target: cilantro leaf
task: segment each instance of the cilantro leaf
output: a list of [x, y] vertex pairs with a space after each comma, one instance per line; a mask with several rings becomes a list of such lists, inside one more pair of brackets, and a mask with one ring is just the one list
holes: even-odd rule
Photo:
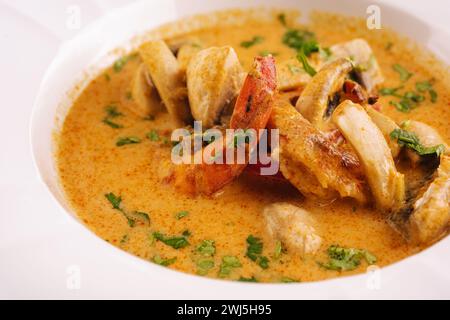
[[445, 147], [442, 144], [430, 147], [426, 147], [422, 145], [419, 139], [415, 133], [411, 132], [401, 129], [395, 129], [390, 133], [390, 138], [397, 141], [400, 146], [404, 146], [414, 151], [421, 156], [436, 154], [439, 157], [445, 151]]
[[248, 245], [247, 247], [247, 251], [246, 256], [252, 260], [252, 261], [256, 261], [259, 255], [262, 254], [263, 246], [261, 239], [257, 238], [252, 235], [250, 235], [246, 240]]
[[176, 262], [177, 258], [176, 257], [169, 259], [164, 259], [162, 258], [158, 255], [157, 255], [153, 257], [152, 261], [157, 264], [163, 266], [167, 267], [168, 266]]
[[399, 64], [394, 64], [393, 66], [393, 70], [400, 74], [400, 79], [402, 82], [406, 82], [413, 74], [411, 73]]
[[302, 49], [300, 50], [297, 55], [297, 59], [301, 62], [305, 71], [306, 72], [312, 77], [318, 72], [310, 65], [306, 56]]
[[219, 276], [222, 277], [228, 276], [233, 270], [233, 269], [241, 267], [242, 265], [239, 260], [239, 259], [233, 256], [224, 256], [222, 259], [222, 263], [220, 267]]
[[190, 245], [190, 244], [186, 238], [187, 237], [181, 236], [183, 237], [167, 237], [164, 235], [158, 232], [154, 232], [153, 235], [155, 239], [175, 249], [178, 249], [186, 247]]
[[241, 44], [240, 45], [245, 48], [249, 48], [255, 45], [263, 42], [264, 40], [264, 38], [260, 36], [255, 36], [250, 40], [241, 42]]
[[209, 257], [214, 255], [216, 251], [215, 245], [215, 241], [211, 240], [203, 240], [200, 245], [198, 245], [196, 249], [198, 253], [202, 255], [203, 256], [207, 256]]
[[116, 145], [116, 146], [121, 147], [127, 145], [133, 144], [137, 144], [141, 142], [141, 139], [137, 137], [133, 136], [129, 136], [131, 137], [122, 137], [117, 140]]
[[187, 211], [181, 211], [176, 214], [176, 219], [179, 220], [183, 218], [188, 216], [189, 214], [189, 212]]
[[375, 256], [366, 250], [350, 248], [345, 248], [334, 245], [330, 246], [327, 252], [330, 260], [326, 263], [319, 263], [319, 265], [325, 268], [330, 270], [343, 271], [350, 271], [356, 269], [361, 263], [363, 259], [370, 265], [374, 264], [377, 260]]

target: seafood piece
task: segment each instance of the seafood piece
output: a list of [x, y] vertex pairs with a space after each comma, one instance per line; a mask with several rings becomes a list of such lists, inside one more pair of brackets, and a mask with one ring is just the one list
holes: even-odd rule
[[279, 129], [280, 135], [280, 169], [284, 176], [305, 196], [323, 199], [333, 199], [339, 197], [351, 197], [362, 203], [366, 202], [365, 185], [358, 158], [352, 151], [343, 149], [332, 142], [322, 133], [314, 127], [284, 99], [277, 99], [274, 103], [273, 111], [269, 123], [269, 127]]
[[391, 151], [392, 157], [395, 158], [398, 156], [401, 150], [401, 146], [395, 140], [391, 139], [390, 134], [396, 129], [400, 129], [400, 127], [391, 119], [387, 116], [371, 107], [372, 106], [368, 106], [364, 108], [374, 124], [379, 128], [383, 135]]
[[353, 65], [351, 61], [347, 59], [342, 58], [334, 61], [324, 66], [312, 79], [306, 86], [296, 104], [296, 108], [312, 125], [320, 130], [325, 130], [330, 128], [329, 120], [335, 108], [339, 102], [340, 98], [337, 93], [341, 90], [346, 77], [353, 70]]
[[410, 242], [417, 245], [430, 243], [438, 240], [444, 236], [448, 232], [450, 225], [450, 209], [449, 205], [450, 199], [450, 156], [443, 155], [438, 169], [434, 175], [432, 182], [423, 188], [424, 192], [420, 194], [408, 205], [403, 208], [398, 212], [392, 215], [390, 221], [394, 228], [397, 230]]
[[[276, 78], [275, 63], [273, 57], [259, 57], [255, 58], [254, 66], [245, 81], [241, 91], [237, 99], [233, 114], [230, 123], [231, 129], [253, 129], [257, 130], [265, 128], [272, 110], [273, 98], [276, 88]], [[238, 163], [226, 164], [211, 163], [215, 155], [210, 155], [208, 159], [203, 156], [204, 161], [200, 164], [181, 165], [176, 167], [174, 173], [171, 177], [176, 188], [186, 193], [195, 195], [198, 194], [211, 195], [218, 191], [236, 178], [243, 172], [247, 165]], [[222, 153], [225, 154], [228, 147], [225, 138], [215, 141], [209, 145], [215, 150], [223, 150]], [[256, 145], [249, 147], [251, 153]], [[202, 149], [196, 152], [203, 152]]]
[[332, 116], [332, 120], [340, 130], [346, 139], [353, 147], [357, 153], [362, 164], [369, 184], [377, 205], [382, 209], [389, 211], [399, 208], [403, 205], [405, 194], [405, 189], [404, 176], [397, 171], [391, 152], [381, 131], [374, 123], [366, 112], [363, 107], [346, 100], [338, 106]]
[[184, 77], [177, 60], [163, 40], [148, 42], [141, 46], [139, 52], [148, 70], [152, 80], [155, 85], [164, 104], [172, 118], [176, 128], [182, 127], [191, 121], [191, 116], [187, 96], [187, 90], [184, 81]]
[[139, 116], [144, 118], [149, 116], [153, 116], [163, 109], [163, 107], [157, 91], [152, 81], [145, 65], [141, 64], [136, 71], [131, 84], [131, 92], [133, 100], [136, 103], [130, 104], [126, 104], [132, 112]]
[[217, 123], [222, 113], [224, 108], [234, 100], [238, 94], [243, 82], [242, 75], [243, 69], [233, 48], [228, 46], [223, 47], [212, 47], [199, 52], [190, 60], [187, 70], [187, 82], [191, 111], [195, 120], [202, 121], [203, 127], [208, 128]]
[[[403, 128], [408, 131], [412, 132], [416, 135], [420, 142], [424, 147], [432, 147], [438, 145], [443, 145], [445, 149], [445, 153], [448, 155], [450, 151], [447, 144], [437, 131], [432, 127], [422, 122], [410, 120], [403, 124]], [[408, 149], [407, 148], [406, 153], [407, 157], [409, 158], [414, 167], [418, 165], [421, 161], [422, 157], [412, 150]]]
[[274, 203], [264, 208], [263, 214], [264, 216], [267, 230], [270, 236], [275, 240], [281, 241], [287, 250], [293, 252], [297, 253], [302, 256], [309, 254], [314, 254], [320, 249], [322, 242], [321, 237], [317, 234], [315, 226], [316, 224], [314, 217], [307, 211], [288, 203]]
[[330, 47], [333, 59], [338, 58], [347, 58], [352, 60], [355, 65], [355, 72], [359, 81], [369, 93], [373, 93], [377, 86], [383, 82], [384, 78], [378, 63], [369, 44], [363, 39], [355, 39], [351, 41], [335, 45]]

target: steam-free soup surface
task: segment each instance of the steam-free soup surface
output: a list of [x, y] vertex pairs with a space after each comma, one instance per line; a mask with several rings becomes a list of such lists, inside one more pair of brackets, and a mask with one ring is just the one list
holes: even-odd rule
[[[263, 282], [312, 281], [363, 272], [368, 267], [365, 261], [354, 271], [340, 272], [327, 269], [319, 264], [328, 262], [327, 247], [334, 245], [367, 250], [377, 257], [377, 266], [386, 266], [417, 252], [422, 248], [409, 246], [385, 221], [385, 214], [368, 207], [360, 206], [349, 200], [339, 200], [326, 204], [320, 204], [302, 197], [296, 189], [286, 183], [274, 182], [244, 174], [213, 197], [191, 197], [176, 191], [166, 180], [171, 168], [170, 117], [164, 111], [152, 119], [142, 119], [128, 110], [134, 102], [128, 86], [140, 62], [139, 56], [131, 56], [107, 70], [89, 84], [70, 110], [59, 138], [59, 150], [57, 156], [60, 178], [68, 199], [82, 221], [100, 237], [114, 245], [146, 260], [155, 262], [180, 271], [233, 280], [249, 280]], [[384, 87], [397, 87], [399, 82], [398, 75], [391, 67], [399, 62], [414, 75], [404, 86], [413, 88], [416, 81], [425, 81], [434, 77], [430, 70], [431, 60], [421, 61], [394, 35], [386, 31], [369, 31], [357, 23], [342, 18], [325, 15], [317, 17], [308, 29], [316, 33], [319, 43], [324, 47], [361, 37], [370, 43], [385, 76]], [[230, 45], [235, 49], [244, 68], [248, 71], [255, 55], [269, 52], [273, 54], [278, 62], [295, 56], [295, 51], [283, 44], [282, 39], [287, 27], [275, 18], [273, 21], [248, 22], [237, 26], [224, 26], [197, 31], [191, 35], [199, 39], [204, 47]], [[318, 255], [303, 258], [291, 252], [277, 252], [277, 245], [267, 234], [262, 215], [264, 206], [281, 201], [292, 203], [313, 213], [324, 241]], [[398, 122], [409, 119], [421, 120], [436, 128], [447, 141], [450, 135], [449, 125], [448, 90], [437, 78], [433, 84], [438, 96], [436, 103], [425, 101], [409, 113], [401, 113], [388, 103], [391, 97], [380, 97], [384, 112]], [[261, 239], [263, 246], [262, 255], [268, 258], [268, 266], [263, 267], [246, 256], [248, 245], [246, 241], [250, 235]], [[157, 237], [179, 237], [190, 244], [177, 249]], [[124, 137], [138, 137], [140, 142], [117, 147], [117, 141]], [[215, 253], [199, 254], [199, 244], [210, 248], [211, 243], [203, 240], [214, 241]], [[263, 41], [247, 48], [240, 44], [257, 36], [263, 37]], [[223, 259], [227, 256], [240, 261], [224, 271]], [[122, 211], [113, 208], [111, 201], [120, 196]], [[107, 106], [116, 106], [108, 112]]]

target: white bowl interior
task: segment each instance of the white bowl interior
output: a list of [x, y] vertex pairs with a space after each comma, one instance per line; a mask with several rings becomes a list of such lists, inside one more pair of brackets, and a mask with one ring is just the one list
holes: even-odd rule
[[[123, 51], [113, 51], [120, 47], [128, 50], [138, 43], [131, 43], [132, 38], [165, 23], [191, 15], [232, 8], [258, 7], [258, 6], [299, 9], [305, 18], [312, 9], [341, 13], [352, 16], [365, 17], [369, 1], [284, 0], [275, 2], [266, 0], [256, 1], [219, 0], [211, 1], [192, 0], [188, 1], [140, 1], [126, 7], [112, 11], [92, 25], [75, 38], [62, 46], [44, 78], [35, 104], [32, 118], [31, 137], [33, 156], [41, 178], [57, 201], [77, 222], [75, 214], [67, 203], [59, 183], [54, 158], [54, 134], [59, 131], [73, 99], [97, 73], [117, 58]], [[295, 285], [264, 285], [255, 290], [255, 285], [228, 283], [186, 275], [161, 268], [137, 259], [138, 266], [163, 278], [167, 277], [176, 278], [179, 286], [186, 285], [202, 286], [208, 290], [212, 282], [216, 290], [221, 289], [224, 296], [228, 293], [230, 297], [265, 297], [269, 295], [275, 298], [304, 297], [321, 297], [321, 292], [341, 296], [377, 297], [377, 291], [370, 290], [366, 284], [368, 278], [364, 275], [315, 283]], [[402, 285], [411, 287], [410, 277], [424, 277], [423, 270], [432, 268], [434, 273], [448, 280], [444, 270], [436, 271], [444, 258], [449, 266], [446, 249], [450, 243], [449, 237], [425, 251], [382, 270], [389, 294], [398, 294]], [[382, 23], [426, 46], [447, 63], [450, 56], [449, 37], [443, 32], [436, 29], [431, 25], [395, 8], [381, 5]], [[436, 287], [437, 292], [445, 292], [445, 286]], [[131, 259], [131, 255], [123, 255], [122, 259]], [[80, 231], [90, 232], [83, 226]], [[79, 85], [79, 89], [74, 91], [75, 85]], [[420, 281], [415, 284], [419, 286], [424, 282]], [[110, 250], [120, 251], [112, 246]], [[235, 292], [237, 286], [240, 292]]]

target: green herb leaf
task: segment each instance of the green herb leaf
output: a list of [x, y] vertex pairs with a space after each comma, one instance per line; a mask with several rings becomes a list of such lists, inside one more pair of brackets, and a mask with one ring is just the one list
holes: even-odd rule
[[179, 220], [183, 218], [188, 216], [189, 214], [189, 212], [187, 211], [181, 211], [176, 214], [176, 219]]
[[262, 269], [266, 269], [269, 268], [269, 260], [268, 258], [264, 256], [260, 256], [259, 258], [258, 256], [258, 264]]
[[109, 194], [105, 194], [106, 199], [111, 203], [114, 209], [121, 210], [120, 205], [121, 207], [122, 198], [119, 196], [117, 196], [113, 193], [107, 193]]
[[206, 275], [210, 270], [214, 268], [215, 264], [214, 260], [210, 259], [201, 259], [196, 262], [197, 267], [197, 273], [200, 275]]
[[282, 13], [277, 16], [278, 20], [282, 25], [286, 27], [287, 25], [286, 17], [285, 13]]
[[123, 126], [112, 121], [108, 118], [106, 118], [102, 120], [103, 123], [111, 127], [111, 128], [118, 129], [123, 128]]
[[148, 139], [150, 139], [150, 140], [155, 142], [160, 141], [160, 137], [158, 133], [154, 130], [150, 131], [147, 135]]
[[417, 82], [416, 85], [416, 89], [420, 92], [426, 92], [432, 89], [432, 86], [431, 82], [427, 81], [422, 81], [424, 82]]
[[150, 219], [149, 214], [148, 214], [144, 212], [137, 212], [137, 211], [133, 213], [133, 216], [138, 220], [140, 220], [147, 224], [150, 223]]
[[240, 45], [245, 48], [249, 48], [255, 45], [263, 42], [264, 40], [264, 38], [260, 36], [255, 36], [250, 40], [241, 42], [241, 44]]
[[113, 70], [117, 73], [121, 72], [130, 59], [129, 55], [124, 57], [122, 57], [115, 61], [113, 65]]
[[232, 269], [238, 268], [242, 266], [238, 258], [237, 258], [233, 256], [224, 256], [222, 259], [222, 263], [220, 267], [219, 276], [222, 277], [228, 276], [234, 270]]
[[400, 146], [404, 146], [414, 151], [421, 156], [430, 155], [436, 154], [438, 157], [445, 152], [445, 146], [441, 144], [436, 146], [428, 147], [423, 146], [415, 133], [411, 132], [401, 129], [394, 129], [390, 135], [391, 139], [396, 140]]
[[296, 283], [301, 282], [288, 277], [282, 277], [281, 280], [282, 283]]
[[438, 96], [436, 91], [434, 90], [430, 90], [429, 92], [432, 104], [433, 102], [434, 104], [437, 100]]
[[275, 246], [274, 254], [274, 258], [277, 259], [281, 256], [282, 252], [282, 245], [281, 241], [276, 241]]
[[188, 230], [184, 230], [186, 231], [183, 231], [182, 235], [185, 237], [190, 237], [192, 235], [190, 231]]
[[304, 53], [308, 56], [313, 52], [319, 51], [319, 47], [316, 40], [315, 34], [307, 30], [291, 29], [287, 30], [283, 36], [282, 40], [285, 45], [298, 51], [305, 48]]
[[247, 282], [256, 283], [259, 281], [253, 276], [250, 278], [241, 277], [237, 280], [241, 282]]
[[302, 50], [300, 50], [297, 55], [297, 59], [302, 63], [303, 67], [303, 68], [309, 75], [313, 77], [317, 72], [309, 63], [307, 58], [305, 54]]
[[187, 237], [167, 237], [164, 235], [158, 232], [154, 232], [153, 235], [155, 239], [175, 249], [178, 249], [183, 248], [189, 246], [190, 244], [186, 238]]
[[129, 239], [129, 235], [124, 235], [120, 241], [120, 244], [123, 245], [128, 242]]
[[413, 74], [411, 73], [399, 64], [394, 64], [393, 67], [394, 71], [396, 71], [400, 76], [400, 80], [404, 82], [406, 82]]
[[252, 235], [250, 235], [246, 240], [248, 245], [247, 247], [247, 251], [246, 256], [252, 260], [252, 261], [256, 261], [257, 260], [259, 255], [262, 254], [263, 246], [263, 244], [260, 238], [257, 238]]
[[131, 144], [137, 144], [141, 142], [141, 139], [137, 137], [132, 136], [130, 137], [122, 137], [117, 140], [116, 145], [117, 146], [119, 147]]
[[176, 262], [177, 258], [176, 257], [169, 259], [164, 259], [162, 258], [158, 255], [157, 255], [153, 257], [152, 261], [157, 264], [163, 266], [167, 267], [168, 266]]
[[390, 88], [382, 88], [379, 90], [379, 94], [383, 96], [387, 96], [389, 95], [396, 96], [400, 96], [397, 94], [398, 90], [402, 89], [404, 87], [400, 86], [402, 87]]
[[203, 240], [200, 245], [197, 246], [196, 250], [200, 255], [210, 257], [214, 255], [216, 251], [215, 245], [215, 241], [211, 240]]
[[345, 248], [334, 245], [330, 246], [327, 252], [330, 259], [327, 263], [318, 263], [323, 267], [330, 270], [345, 271], [350, 271], [355, 269], [361, 264], [361, 260], [364, 259], [369, 264], [374, 264], [377, 260], [375, 256], [366, 250], [357, 249], [351, 248]]

